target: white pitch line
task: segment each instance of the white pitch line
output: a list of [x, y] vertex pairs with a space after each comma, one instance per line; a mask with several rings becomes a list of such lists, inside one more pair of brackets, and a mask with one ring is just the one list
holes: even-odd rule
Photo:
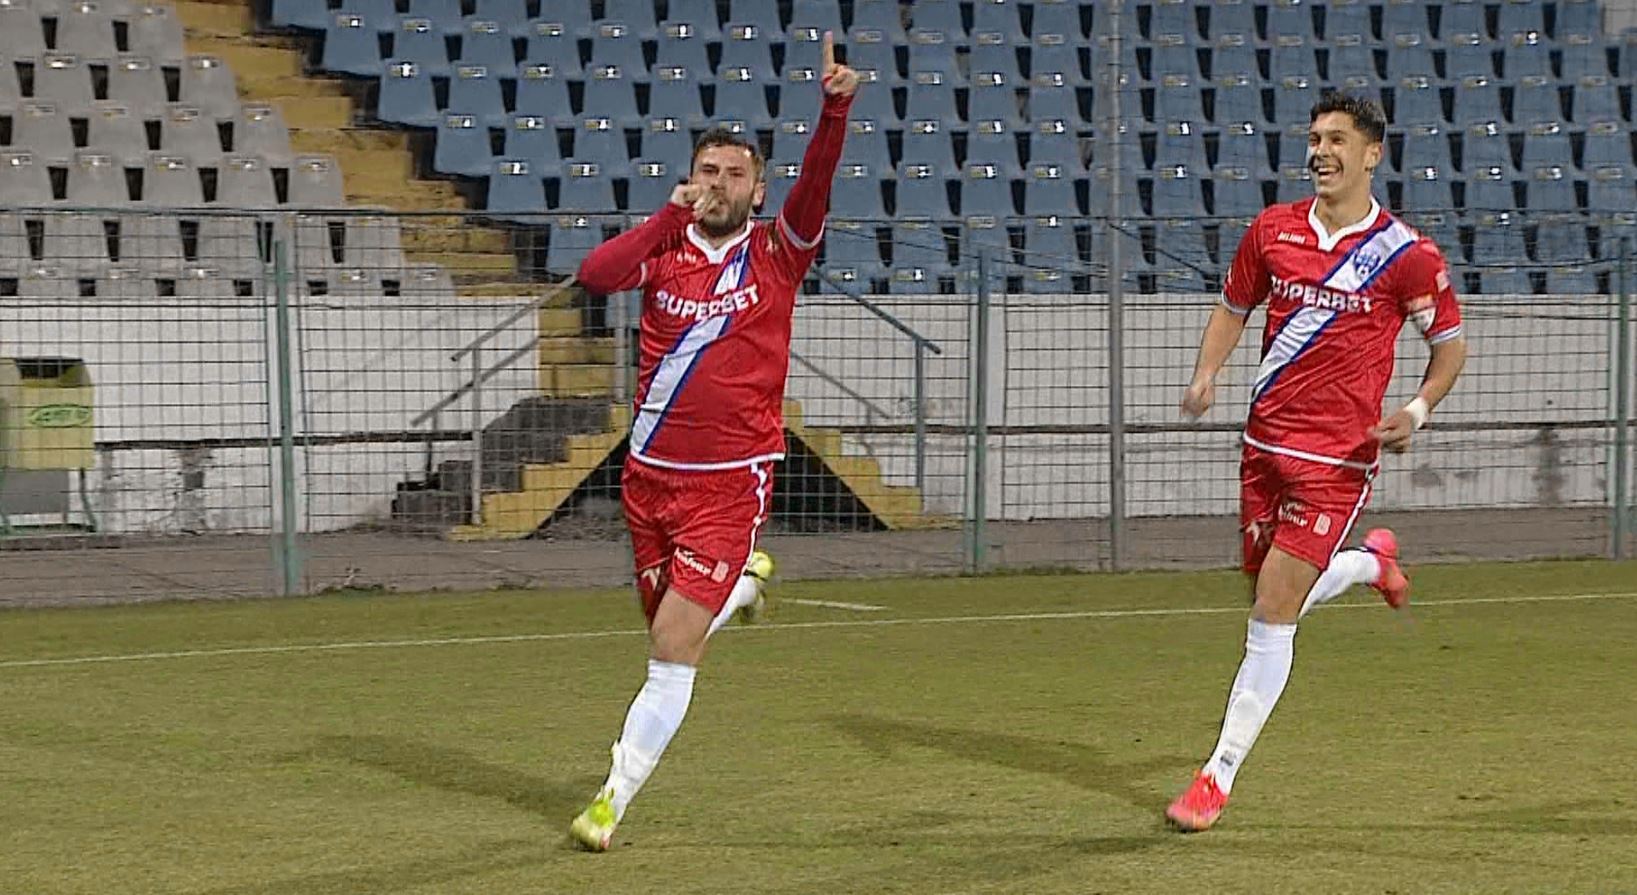
[[[376, 649], [593, 639], [647, 635], [646, 629], [615, 630], [415, 639], [292, 644], [56, 658], [0, 661], [0, 669], [84, 665], [223, 656], [333, 652]], [[864, 619], [785, 623], [723, 628], [723, 632], [931, 625], [946, 624], [1153, 617], [1247, 613], [1248, 606], [1227, 607], [1193, 607], [1036, 612], [959, 616]], [[1559, 594], [1421, 601], [1413, 604], [1416, 608], [1488, 604], [1517, 604], [1617, 600], [1637, 597], [1637, 592]], [[1325, 610], [1379, 608], [1374, 601], [1326, 605]]]
[[847, 602], [791, 598], [787, 598], [779, 601], [785, 603], [823, 608], [827, 608], [853, 611], [870, 612], [887, 611], [889, 607], [877, 605]]

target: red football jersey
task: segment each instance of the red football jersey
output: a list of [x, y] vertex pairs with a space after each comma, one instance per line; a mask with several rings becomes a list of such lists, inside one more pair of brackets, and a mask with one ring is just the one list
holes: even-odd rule
[[1221, 299], [1230, 310], [1243, 314], [1267, 301], [1267, 325], [1244, 439], [1264, 450], [1319, 462], [1368, 468], [1376, 463], [1379, 445], [1369, 432], [1381, 419], [1382, 403], [1393, 372], [1396, 339], [1406, 320], [1413, 321], [1432, 345], [1461, 336], [1461, 314], [1438, 246], [1374, 204], [1361, 223], [1330, 234], [1313, 213], [1316, 198], [1267, 207], [1255, 220], [1241, 241]]

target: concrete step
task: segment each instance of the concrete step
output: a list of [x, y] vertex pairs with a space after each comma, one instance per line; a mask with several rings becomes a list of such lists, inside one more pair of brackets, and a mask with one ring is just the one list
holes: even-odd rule
[[469, 220], [455, 217], [417, 217], [404, 218], [401, 223], [402, 241], [405, 250], [420, 253], [467, 252], [512, 253], [510, 234], [495, 228], [474, 225]]
[[615, 370], [611, 364], [555, 364], [541, 366], [539, 372], [539, 389], [541, 394], [554, 397], [612, 396], [614, 386]]
[[[351, 98], [343, 95], [293, 95], [288, 91], [246, 96], [248, 101], [269, 103], [279, 107], [286, 124], [292, 131], [316, 129], [338, 130], [350, 127], [354, 120], [354, 110]], [[307, 83], [292, 78], [291, 84]]]
[[413, 263], [419, 265], [437, 265], [456, 271], [483, 273], [493, 276], [498, 275], [510, 276], [516, 273], [516, 257], [509, 253], [453, 252], [446, 253], [426, 252], [410, 252], [406, 250], [406, 257]]
[[183, 24], [185, 37], [190, 43], [195, 37], [212, 36], [247, 35], [254, 31], [255, 23], [248, 3], [217, 3], [198, 0], [180, 0], [173, 5], [178, 18]]
[[568, 308], [555, 308], [550, 307], [541, 309], [538, 313], [538, 332], [541, 337], [562, 336], [571, 336], [578, 337], [583, 330], [583, 318], [580, 310]]
[[539, 361], [542, 365], [571, 364], [612, 364], [615, 359], [615, 344], [611, 337], [554, 337], [539, 338]]
[[[290, 134], [292, 149], [299, 153], [320, 153], [338, 155], [351, 152], [384, 152], [407, 153], [411, 150], [410, 135], [404, 132], [358, 127], [345, 128], [293, 129]], [[331, 82], [316, 81], [317, 85]]]
[[231, 67], [239, 84], [242, 95], [245, 83], [273, 81], [283, 78], [301, 78], [305, 73], [305, 61], [301, 51], [283, 47], [269, 46], [262, 43], [214, 37], [203, 37], [188, 44], [190, 53], [219, 56]]

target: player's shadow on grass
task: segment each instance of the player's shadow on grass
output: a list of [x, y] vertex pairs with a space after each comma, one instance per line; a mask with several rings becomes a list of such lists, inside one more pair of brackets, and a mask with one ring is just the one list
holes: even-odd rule
[[1157, 771], [1172, 771], [1188, 762], [1187, 758], [1159, 757], [1133, 762], [1113, 762], [1104, 751], [1082, 743], [1063, 741], [1056, 742], [1007, 734], [860, 715], [844, 715], [831, 718], [835, 726], [878, 754], [887, 755], [896, 747], [913, 746], [940, 751], [952, 756], [1055, 777], [1076, 787], [1107, 795], [1141, 809], [1157, 811], [1168, 802], [1171, 795], [1136, 781]]
[[555, 782], [484, 762], [461, 750], [382, 735], [327, 736], [320, 739], [315, 749], [317, 755], [337, 759], [383, 771], [417, 784], [447, 791], [502, 801], [520, 809], [555, 822], [571, 817], [599, 781], [591, 778]]

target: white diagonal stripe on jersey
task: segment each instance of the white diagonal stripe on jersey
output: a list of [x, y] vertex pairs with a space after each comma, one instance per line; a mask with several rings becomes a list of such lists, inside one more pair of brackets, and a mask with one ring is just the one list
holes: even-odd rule
[[1275, 338], [1263, 358], [1253, 387], [1252, 400], [1259, 398], [1280, 372], [1297, 358], [1338, 312], [1334, 310], [1311, 307], [1304, 307], [1294, 313]]
[[1401, 222], [1395, 221], [1355, 246], [1323, 285], [1335, 292], [1358, 293], [1370, 284], [1405, 249], [1417, 239], [1415, 232]]
[[749, 261], [749, 241], [747, 240], [728, 260], [722, 268], [714, 287], [713, 294], [719, 296], [729, 293], [743, 285], [748, 273]]
[[697, 323], [690, 328], [679, 341], [676, 347], [659, 362], [632, 428], [631, 451], [640, 454], [644, 451], [661, 424], [702, 351], [720, 337], [726, 328], [730, 317], [723, 315]]

